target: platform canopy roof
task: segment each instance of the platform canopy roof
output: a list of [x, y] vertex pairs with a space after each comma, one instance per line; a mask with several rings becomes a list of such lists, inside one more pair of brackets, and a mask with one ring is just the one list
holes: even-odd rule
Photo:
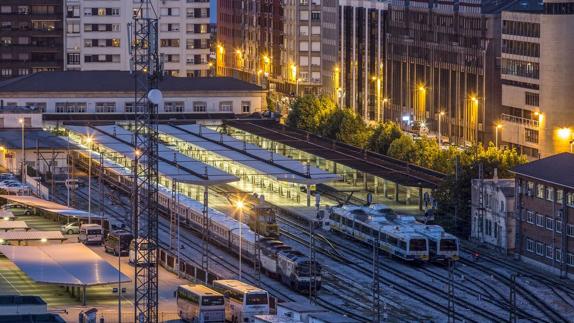
[[315, 184], [333, 181], [338, 179], [338, 175], [333, 174], [313, 166], [309, 167], [303, 163], [280, 154], [268, 151], [257, 146], [218, 132], [200, 125], [192, 124], [194, 125], [159, 125], [159, 131], [165, 134], [169, 135], [198, 147], [201, 149], [211, 151], [224, 157], [253, 169], [261, 173], [275, 178], [280, 181], [304, 184]]
[[[178, 182], [199, 185], [203, 185], [220, 184], [232, 182], [239, 180], [238, 178], [204, 163], [190, 158], [175, 151], [160, 143], [158, 146], [159, 157], [158, 170], [161, 175], [171, 178], [175, 178]], [[95, 127], [79, 126], [67, 126], [67, 129], [81, 136], [92, 136], [94, 142], [120, 154], [130, 160], [135, 160], [135, 149], [133, 145], [133, 133], [121, 127], [120, 126], [99, 126]], [[145, 163], [142, 157], [142, 163]], [[175, 158], [176, 162], [172, 162]]]
[[90, 249], [79, 243], [36, 246], [0, 246], [0, 252], [7, 257], [32, 279], [39, 283], [66, 285], [89, 286], [110, 284], [118, 282], [118, 278], [123, 282], [129, 282], [130, 278], [120, 272], [110, 264]]
[[11, 241], [25, 241], [58, 240], [62, 241], [68, 239], [59, 231], [7, 231], [5, 232], [0, 232], [0, 242]]
[[[56, 214], [63, 216], [72, 217], [83, 217], [87, 218], [90, 214], [88, 212], [71, 208], [67, 206], [33, 196], [2, 195], [0, 195], [0, 198], [3, 198], [9, 201], [25, 205], [34, 208], [40, 209], [44, 211]], [[91, 214], [91, 218], [98, 218], [102, 216], [98, 214]]]
[[29, 228], [25, 221], [14, 221], [0, 220], [0, 230], [6, 231], [7, 230], [20, 230], [25, 229], [23, 230], [28, 230]]

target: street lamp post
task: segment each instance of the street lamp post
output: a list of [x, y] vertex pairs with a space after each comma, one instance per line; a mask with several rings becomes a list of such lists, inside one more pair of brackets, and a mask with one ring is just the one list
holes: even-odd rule
[[239, 253], [238, 251], [239, 256], [238, 273], [239, 280], [243, 279], [242, 278], [242, 221], [243, 209], [244, 205], [243, 201], [239, 201], [236, 203], [236, 207], [238, 211], [239, 232]]
[[498, 145], [499, 129], [503, 128], [502, 127], [501, 123], [496, 125], [495, 134], [495, 146], [496, 148], [500, 147]]
[[21, 155], [22, 153], [21, 162], [22, 181], [25, 185], [26, 181], [26, 168], [25, 163], [26, 165], [25, 146], [25, 133], [24, 135], [25, 129], [25, 123], [23, 118], [19, 118], [19, 122], [21, 125]]
[[299, 94], [299, 83], [301, 79], [299, 78], [297, 78], [296, 81], [296, 95], [298, 98]]
[[88, 170], [88, 223], [92, 224], [91, 223], [91, 179], [92, 153], [91, 151], [92, 149], [93, 138], [88, 136], [86, 140], [88, 144], [88, 153], [89, 157]]
[[445, 114], [444, 110], [439, 113], [438, 128], [438, 140], [439, 146], [441, 145], [442, 141], [442, 137], [441, 128], [442, 118]]

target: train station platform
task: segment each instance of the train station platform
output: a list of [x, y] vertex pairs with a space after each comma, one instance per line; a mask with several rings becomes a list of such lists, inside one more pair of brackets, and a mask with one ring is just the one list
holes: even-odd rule
[[371, 193], [374, 202], [387, 204], [404, 212], [416, 214], [420, 212], [431, 204], [430, 198], [432, 190], [436, 188], [443, 180], [446, 175], [389, 157], [328, 139], [319, 137], [300, 130], [289, 128], [273, 121], [261, 120], [227, 120], [225, 126], [228, 134], [238, 139], [254, 144], [263, 149], [279, 153], [295, 160], [306, 161], [317, 167], [340, 176], [341, 180], [329, 183], [330, 189], [324, 192], [339, 200], [345, 200], [345, 191], [354, 191], [355, 202], [367, 202], [367, 193]]

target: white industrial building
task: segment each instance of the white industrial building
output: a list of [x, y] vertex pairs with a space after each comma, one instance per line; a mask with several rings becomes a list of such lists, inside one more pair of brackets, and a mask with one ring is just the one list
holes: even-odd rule
[[[134, 111], [134, 78], [132, 73], [119, 71], [66, 71], [62, 72], [46, 72], [29, 75], [0, 83], [0, 107], [11, 107], [23, 106], [34, 107], [43, 112], [43, 122], [64, 120], [83, 121], [119, 121], [132, 119]], [[222, 77], [191, 78], [166, 76], [160, 83], [159, 88], [163, 93], [163, 100], [158, 109], [161, 120], [228, 119], [241, 114], [245, 115], [265, 111], [266, 107], [266, 93], [261, 87], [237, 79]]]
[[472, 218], [471, 231], [471, 239], [477, 242], [494, 248], [504, 253], [514, 250], [516, 233], [514, 214], [515, 203], [514, 202], [514, 179], [476, 179], [472, 180], [471, 193], [471, 214]]
[[[65, 70], [115, 70], [128, 71], [130, 67], [128, 25], [141, 4], [139, 1], [81, 0], [65, 0], [64, 18], [65, 22], [64, 40]], [[167, 74], [174, 76], [207, 76], [209, 71], [208, 60], [210, 48], [209, 15], [210, 17], [209, 1], [195, 0], [167, 1], [151, 0], [159, 19], [159, 52], [163, 57]]]

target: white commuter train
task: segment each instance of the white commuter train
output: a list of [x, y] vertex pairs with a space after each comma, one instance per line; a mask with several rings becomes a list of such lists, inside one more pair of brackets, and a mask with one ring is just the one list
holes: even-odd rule
[[429, 239], [429, 254], [430, 260], [440, 262], [451, 260], [456, 262], [459, 258], [460, 241], [457, 237], [444, 231], [442, 227], [438, 225], [429, 225], [417, 222], [414, 216], [406, 215], [396, 215], [392, 209], [383, 204], [373, 204], [368, 207], [375, 216], [384, 216], [393, 223], [402, 227], [409, 228]]
[[411, 228], [402, 227], [391, 222], [386, 217], [374, 215], [368, 208], [359, 206], [346, 205], [341, 207], [334, 207], [330, 209], [331, 230], [339, 232], [368, 244], [373, 245], [377, 239], [379, 248], [388, 254], [410, 262], [421, 262], [428, 261], [429, 257], [428, 239], [422, 235], [417, 233]]

